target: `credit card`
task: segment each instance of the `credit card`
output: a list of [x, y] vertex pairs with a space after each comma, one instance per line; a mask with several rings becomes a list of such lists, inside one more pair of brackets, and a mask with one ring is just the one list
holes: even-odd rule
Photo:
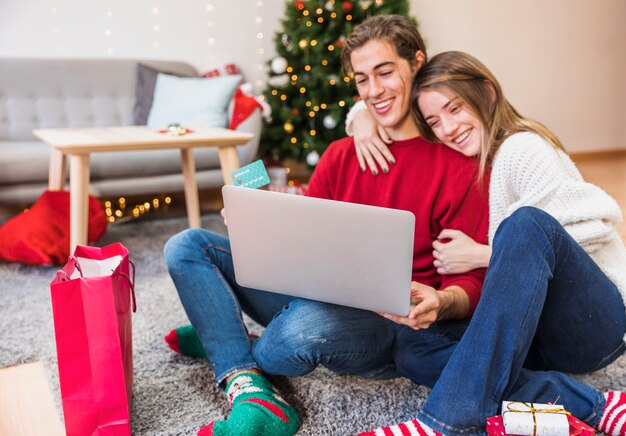
[[258, 188], [270, 183], [269, 177], [262, 160], [258, 160], [236, 170], [231, 173], [232, 180], [234, 185], [249, 188]]

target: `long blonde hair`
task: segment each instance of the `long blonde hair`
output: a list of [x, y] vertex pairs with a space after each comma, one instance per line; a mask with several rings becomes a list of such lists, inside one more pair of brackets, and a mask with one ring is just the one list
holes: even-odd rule
[[450, 51], [436, 55], [420, 69], [413, 83], [411, 99], [411, 110], [421, 135], [426, 139], [433, 142], [439, 141], [419, 110], [418, 99], [421, 91], [442, 88], [448, 89], [462, 99], [472, 113], [476, 115], [485, 127], [485, 136], [481, 144], [479, 159], [479, 177], [482, 178], [502, 142], [514, 133], [528, 131], [534, 132], [543, 137], [558, 149], [565, 150], [558, 137], [542, 124], [519, 114], [504, 96], [501, 86], [495, 77], [484, 64], [469, 54], [456, 51]]

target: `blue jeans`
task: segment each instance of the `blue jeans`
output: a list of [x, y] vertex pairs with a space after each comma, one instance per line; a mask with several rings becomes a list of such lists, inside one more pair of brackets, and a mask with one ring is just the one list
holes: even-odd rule
[[501, 224], [494, 238], [492, 255], [478, 306], [470, 322], [440, 322], [423, 331], [401, 330], [396, 339], [395, 355], [398, 372], [417, 382], [434, 387], [418, 416], [419, 420], [445, 435], [484, 435], [486, 418], [498, 414], [502, 400], [534, 402], [557, 402], [591, 426], [597, 425], [606, 402], [599, 391], [574, 379], [562, 372], [581, 373], [596, 370], [609, 364], [625, 351], [623, 337], [626, 330], [626, 318], [623, 301], [616, 287], [555, 219], [543, 211], [529, 207], [519, 209]]
[[[230, 375], [240, 370], [256, 368], [270, 374], [295, 376], [307, 374], [321, 364], [334, 371], [381, 378], [392, 374], [392, 355], [395, 330], [393, 323], [371, 312], [296, 298], [290, 296], [241, 287], [236, 282], [228, 238], [202, 229], [188, 229], [172, 237], [167, 243], [164, 250], [167, 265], [185, 310], [198, 335], [212, 365], [217, 385]], [[266, 328], [262, 336], [255, 340], [250, 339], [242, 317], [242, 311]]]

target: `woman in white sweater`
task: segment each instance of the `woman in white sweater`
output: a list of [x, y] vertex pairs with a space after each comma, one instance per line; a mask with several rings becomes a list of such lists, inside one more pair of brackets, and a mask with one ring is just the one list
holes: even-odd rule
[[[614, 200], [598, 187], [585, 183], [556, 136], [542, 125], [521, 116], [505, 98], [497, 80], [483, 64], [463, 52], [445, 52], [434, 57], [419, 73], [413, 86], [414, 114], [422, 136], [479, 159], [482, 183], [490, 182], [490, 246], [481, 246], [454, 228], [443, 231], [434, 243], [434, 263], [444, 275], [488, 266], [481, 299], [469, 324], [436, 323], [427, 330], [404, 329], [398, 334], [395, 357], [399, 372], [416, 382], [434, 387], [416, 420], [383, 429], [374, 434], [388, 434], [415, 427], [448, 435], [485, 434], [485, 418], [497, 414], [502, 400], [548, 403], [556, 401], [581, 420], [609, 435], [626, 435], [626, 394], [614, 391], [603, 393], [564, 374], [589, 372], [607, 366], [625, 351], [626, 250], [613, 224], [621, 220], [621, 210]], [[371, 163], [390, 153], [383, 148], [374, 160], [367, 146], [356, 150]], [[409, 320], [385, 315], [392, 320], [410, 325]]]

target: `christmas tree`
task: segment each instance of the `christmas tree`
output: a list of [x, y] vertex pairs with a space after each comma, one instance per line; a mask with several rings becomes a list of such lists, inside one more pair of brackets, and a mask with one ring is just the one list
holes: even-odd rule
[[282, 160], [292, 158], [314, 166], [326, 147], [333, 141], [345, 136], [344, 120], [347, 112], [358, 97], [351, 78], [343, 75], [341, 67], [341, 51], [346, 38], [357, 24], [370, 16], [378, 14], [408, 14], [408, 0], [297, 0], [286, 2], [286, 14], [282, 22], [283, 28], [276, 34], [275, 41], [278, 55], [270, 61], [270, 76], [264, 98], [271, 108], [271, 117], [264, 127], [260, 148], [261, 156], [267, 160]]

